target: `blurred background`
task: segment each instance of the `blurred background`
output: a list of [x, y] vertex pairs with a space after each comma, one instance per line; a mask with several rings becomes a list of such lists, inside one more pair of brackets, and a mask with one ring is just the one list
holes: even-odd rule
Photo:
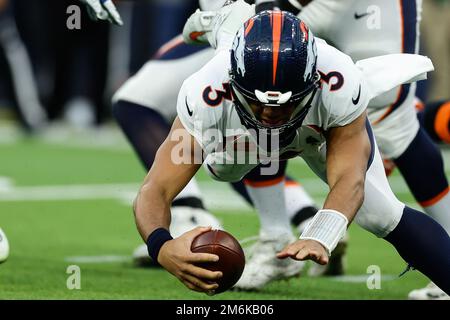
[[[110, 101], [112, 95], [128, 77], [134, 74], [157, 50], [164, 43], [180, 33], [187, 18], [197, 8], [198, 0], [173, 0], [115, 1], [124, 21], [124, 26], [118, 27], [104, 22], [98, 23], [90, 21], [83, 5], [75, 0], [0, 0], [0, 122], [13, 122], [29, 133], [42, 132], [46, 129], [64, 126], [68, 128], [99, 128], [111, 122]], [[431, 57], [437, 69], [432, 73], [429, 81], [420, 83], [419, 95], [423, 102], [448, 99], [450, 90], [450, 0], [424, 0], [422, 30], [422, 53]], [[70, 30], [64, 26], [69, 15], [66, 11], [70, 5], [78, 5], [81, 9], [81, 29]]]
[[[131, 203], [145, 174], [144, 169], [111, 116], [111, 98], [115, 91], [147, 61], [153, 56], [161, 45], [180, 33], [187, 18], [198, 7], [198, 0], [165, 0], [115, 1], [124, 23], [122, 27], [90, 20], [83, 4], [76, 0], [0, 0], [0, 225], [8, 236], [11, 246], [10, 260], [0, 267], [0, 298], [57, 298], [199, 298], [196, 294], [183, 289], [178, 281], [161, 270], [144, 270], [132, 268], [130, 256], [132, 249], [142, 243], [136, 230], [131, 210]], [[269, 286], [268, 291], [255, 296], [238, 293], [226, 293], [218, 298], [242, 298], [279, 299], [306, 298], [404, 299], [409, 291], [427, 284], [428, 280], [416, 272], [406, 274], [403, 281], [394, 281], [405, 265], [391, 247], [353, 225], [349, 236], [358, 240], [350, 244], [348, 274], [355, 276], [343, 286], [339, 280], [308, 279]], [[424, 0], [421, 51], [432, 59], [436, 70], [430, 74], [429, 80], [420, 82], [419, 96], [424, 102], [450, 99], [450, 0]], [[199, 172], [200, 185], [207, 205], [240, 240], [254, 237], [258, 229], [257, 215], [227, 185], [212, 182], [203, 172]], [[299, 158], [290, 163], [290, 173], [298, 178], [318, 203], [322, 202], [328, 190]], [[382, 263], [384, 291], [368, 291], [365, 285], [366, 269], [374, 261]], [[67, 290], [65, 270], [69, 264], [81, 264], [84, 278], [82, 294]], [[401, 176], [395, 172], [390, 179], [391, 186], [402, 201], [413, 207], [418, 207]], [[66, 8], [76, 4], [81, 10], [81, 29], [69, 30], [66, 26], [69, 15]], [[444, 152], [445, 167], [450, 167], [450, 154], [448, 150]], [[157, 278], [159, 291], [149, 289]]]
[[[180, 33], [187, 18], [198, 7], [198, 0], [188, 0], [116, 1], [117, 7], [124, 21], [124, 27], [113, 26], [105, 22], [94, 22], [90, 20], [84, 6], [76, 0], [42, 0], [38, 1], [20, 0], [0, 0], [0, 119], [14, 121], [29, 133], [40, 132], [47, 126], [62, 125], [77, 128], [98, 128], [111, 121], [110, 102], [111, 96], [129, 76], [135, 73], [158, 49], [164, 43]], [[81, 7], [81, 29], [69, 30], [65, 24], [70, 15], [66, 11], [72, 4]]]

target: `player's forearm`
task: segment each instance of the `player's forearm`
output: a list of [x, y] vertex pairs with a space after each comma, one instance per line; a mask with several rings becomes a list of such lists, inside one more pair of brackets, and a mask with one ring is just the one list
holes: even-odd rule
[[146, 241], [149, 235], [156, 229], [161, 227], [169, 230], [170, 220], [170, 207], [171, 201], [165, 197], [164, 192], [159, 188], [154, 185], [151, 181], [147, 181], [141, 188], [133, 206], [136, 224], [139, 232], [144, 241]]
[[345, 215], [350, 223], [363, 203], [364, 197], [364, 192], [365, 176], [370, 153], [371, 145], [366, 130], [366, 115], [363, 113], [351, 123], [343, 127], [337, 127], [330, 130], [327, 137], [327, 179], [330, 191], [323, 208], [335, 210]]
[[364, 198], [364, 176], [365, 175], [350, 173], [340, 176], [333, 185], [330, 185], [330, 190], [323, 207], [325, 209], [332, 209], [338, 211], [346, 216], [350, 224], [363, 202]]

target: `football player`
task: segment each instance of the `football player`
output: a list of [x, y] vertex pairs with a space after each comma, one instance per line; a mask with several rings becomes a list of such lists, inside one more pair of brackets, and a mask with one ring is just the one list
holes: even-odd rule
[[[450, 236], [436, 221], [400, 202], [391, 191], [385, 175], [382, 162], [366, 112], [369, 102], [400, 85], [422, 79], [433, 67], [429, 59], [415, 55], [392, 55], [362, 60], [354, 64], [350, 57], [316, 38], [302, 21], [288, 12], [264, 11], [249, 19], [236, 35], [223, 33], [217, 54], [202, 68], [184, 82], [178, 97], [177, 115], [168, 137], [159, 149], [154, 162], [134, 203], [134, 210], [138, 229], [148, 247], [149, 255], [192, 290], [212, 293], [217, 287], [216, 281], [222, 274], [202, 268], [197, 264], [217, 261], [218, 256], [202, 253], [191, 253], [190, 248], [193, 238], [209, 228], [197, 228], [173, 239], [169, 232], [171, 202], [203, 164], [210, 176], [220, 181], [238, 181], [261, 162], [274, 161], [299, 155], [304, 158], [314, 172], [329, 185], [330, 189], [324, 205], [303, 232], [299, 240], [287, 246], [277, 254], [280, 259], [310, 260], [327, 265], [331, 253], [353, 220], [365, 229], [390, 242], [411, 266], [421, 271], [446, 292], [450, 292], [450, 279], [446, 273], [450, 268]], [[281, 214], [285, 206], [282, 197], [274, 198]], [[234, 162], [236, 155], [244, 155], [245, 162]], [[231, 143], [221, 144], [221, 138], [232, 137]], [[248, 161], [249, 157], [256, 152], [256, 161]], [[279, 143], [261, 143], [265, 138]], [[181, 160], [175, 156], [181, 149], [183, 156]]]
[[[402, 85], [371, 100], [368, 106], [368, 117], [372, 124], [376, 138], [383, 156], [393, 160], [400, 170], [417, 201], [421, 204], [425, 211], [438, 221], [449, 233], [450, 229], [450, 198], [448, 182], [444, 172], [442, 156], [425, 131], [419, 124], [415, 109], [415, 83]], [[384, 54], [407, 53], [413, 54], [418, 52], [419, 27], [421, 7], [421, 0], [411, 1], [364, 1], [346, 0], [342, 1], [328, 0], [316, 0], [312, 1], [288, 1], [302, 11], [297, 15], [305, 21], [319, 37], [329, 40], [335, 46], [351, 57], [355, 61]], [[185, 27], [185, 39], [194, 42], [209, 40], [214, 46], [220, 33], [214, 23], [202, 29], [198, 28], [195, 21], [202, 13], [196, 13], [188, 21]], [[332, 84], [337, 84], [341, 81], [338, 76], [331, 74], [321, 78]], [[442, 298], [449, 298], [441, 291], [432, 285], [424, 289], [427, 293], [433, 287], [433, 296], [440, 291]], [[189, 36], [191, 30], [207, 31], [195, 39]], [[227, 24], [225, 17], [228, 11], [224, 9], [220, 20], [223, 25]], [[204, 13], [210, 17], [208, 21], [214, 21], [214, 13]], [[243, 16], [236, 13], [237, 20]]]
[[[180, 35], [162, 47], [151, 60], [147, 63], [117, 91], [113, 98], [113, 114], [148, 171], [151, 167], [157, 150], [170, 130], [170, 122], [176, 117], [176, 104], [178, 92], [184, 80], [203, 66], [214, 54], [214, 50], [207, 46], [194, 46], [185, 44]], [[233, 183], [233, 187], [251, 203], [255, 203], [256, 210], [266, 212], [262, 215], [260, 240], [251, 252], [258, 267], [264, 266], [269, 269], [265, 274], [278, 274], [287, 277], [299, 274], [304, 264], [291, 261], [280, 262], [275, 258], [274, 247], [282, 247], [295, 238], [293, 234], [286, 234], [282, 237], [277, 237], [277, 232], [271, 231], [289, 225], [289, 221], [281, 219], [277, 213], [277, 208], [271, 200], [275, 195], [272, 191], [274, 185], [285, 185], [283, 197], [286, 202], [287, 211], [291, 222], [296, 226], [300, 225], [304, 220], [313, 216], [318, 211], [313, 201], [300, 185], [290, 178], [285, 179], [284, 175], [285, 161], [278, 172], [271, 176], [261, 176], [258, 168], [249, 173], [243, 181]], [[217, 226], [217, 220], [205, 210], [200, 190], [193, 178], [173, 201], [172, 208], [174, 217], [171, 227], [177, 229], [176, 236], [182, 230], [189, 230], [192, 226], [192, 220], [199, 225], [208, 225]], [[328, 267], [314, 273], [317, 275], [326, 274], [339, 274], [343, 272], [344, 257], [346, 242], [346, 238], [340, 243], [332, 262]], [[142, 245], [135, 250], [134, 257], [139, 264], [147, 265], [149, 261], [146, 245]], [[200, 0], [200, 9], [213, 11], [219, 9], [225, 1]], [[260, 280], [263, 284], [272, 279], [264, 278]], [[317, 268], [310, 268], [311, 275]], [[184, 227], [176, 226], [183, 221]], [[193, 218], [187, 220], [183, 215]], [[253, 202], [252, 197], [259, 197]]]

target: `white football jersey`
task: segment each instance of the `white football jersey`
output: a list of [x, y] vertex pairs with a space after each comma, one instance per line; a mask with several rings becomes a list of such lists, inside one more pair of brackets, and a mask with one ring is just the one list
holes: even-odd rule
[[201, 10], [204, 11], [212, 11], [219, 10], [225, 4], [226, 0], [199, 0], [199, 5]]
[[[256, 144], [256, 140], [241, 122], [233, 103], [229, 86], [230, 53], [226, 49], [218, 53], [215, 57], [198, 72], [187, 79], [183, 85], [178, 98], [177, 109], [179, 118], [186, 129], [197, 141], [207, 154], [220, 153], [227, 157], [234, 152], [249, 152], [249, 146], [240, 148], [235, 146], [241, 141], [247, 144], [249, 140]], [[317, 68], [321, 75], [321, 87], [317, 92], [309, 112], [302, 125], [297, 131], [297, 135], [291, 143], [280, 150], [272, 150], [272, 154], [276, 154], [283, 159], [290, 158], [298, 155], [307, 156], [320, 156], [322, 164], [325, 138], [322, 133], [333, 127], [348, 125], [364, 112], [370, 97], [361, 72], [347, 55], [330, 46], [324, 40], [316, 39], [318, 56]], [[218, 143], [223, 140], [234, 142], [222, 149], [218, 148]], [[244, 137], [250, 137], [247, 141]]]

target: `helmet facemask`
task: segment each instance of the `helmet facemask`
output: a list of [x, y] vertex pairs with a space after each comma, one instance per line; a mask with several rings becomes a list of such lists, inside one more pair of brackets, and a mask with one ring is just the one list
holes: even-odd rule
[[320, 77], [316, 69], [317, 59], [317, 52], [314, 36], [305, 24], [295, 16], [287, 12], [273, 11], [263, 11], [248, 20], [237, 33], [232, 46], [231, 57], [230, 84], [236, 110], [244, 126], [259, 131], [263, 130], [266, 134], [279, 137], [279, 145], [288, 145], [295, 136], [296, 131], [302, 124], [311, 106], [318, 88]]
[[[295, 136], [295, 132], [302, 124], [307, 115], [316, 94], [320, 77], [317, 72], [314, 81], [310, 87], [306, 89], [302, 93], [292, 97], [292, 92], [285, 93], [269, 91], [263, 92], [256, 90], [254, 94], [249, 94], [234, 81], [232, 77], [230, 81], [231, 89], [233, 95], [234, 105], [243, 125], [250, 129], [259, 131], [263, 130], [268, 136], [278, 136], [279, 140], [280, 146], [284, 146], [290, 143]], [[251, 104], [263, 107], [283, 108], [289, 110], [291, 106], [294, 106], [289, 118], [285, 123], [274, 125], [265, 124], [259, 119], [252, 109]]]

